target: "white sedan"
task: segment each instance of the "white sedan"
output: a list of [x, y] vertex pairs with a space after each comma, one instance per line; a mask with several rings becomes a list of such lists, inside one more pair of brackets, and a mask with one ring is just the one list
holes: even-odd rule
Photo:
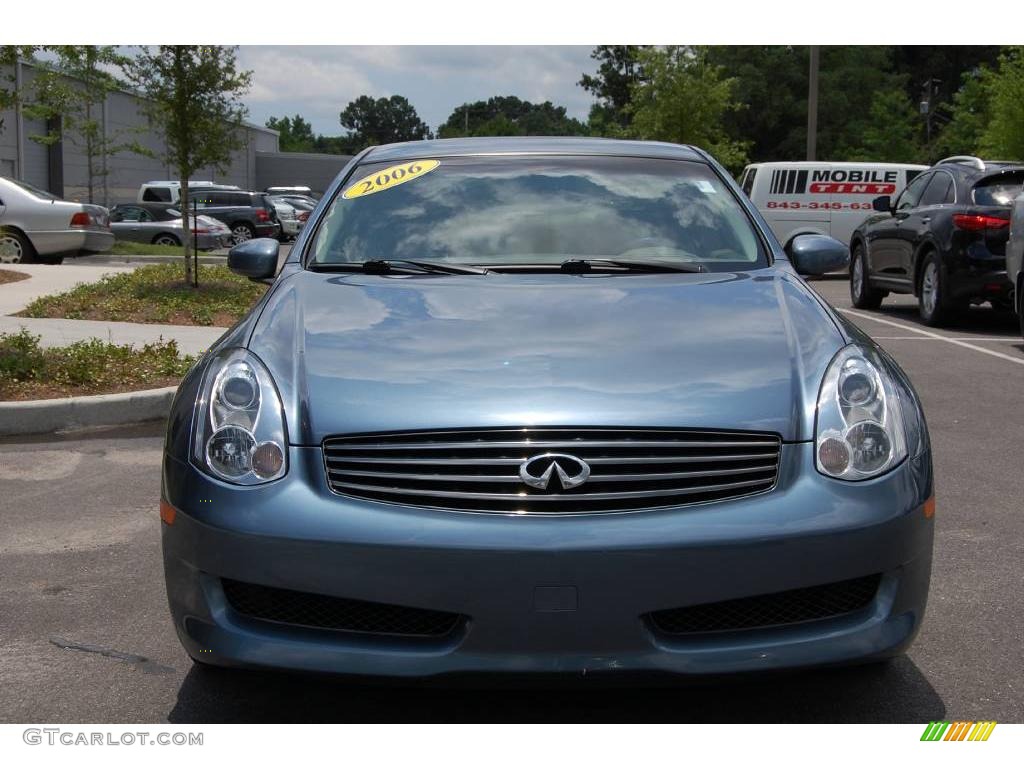
[[101, 206], [67, 201], [25, 183], [0, 176], [0, 263], [26, 263], [35, 262], [59, 264], [65, 255], [76, 255], [82, 252], [106, 252], [114, 245], [114, 235], [109, 224], [108, 210]]

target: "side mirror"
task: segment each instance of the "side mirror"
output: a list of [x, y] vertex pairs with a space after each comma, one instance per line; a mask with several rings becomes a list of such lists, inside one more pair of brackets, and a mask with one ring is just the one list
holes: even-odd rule
[[228, 268], [235, 273], [254, 280], [259, 280], [271, 278], [276, 274], [279, 254], [279, 242], [272, 238], [256, 238], [240, 244], [231, 249], [228, 254], [227, 263]]
[[833, 238], [824, 235], [806, 234], [795, 237], [786, 249], [787, 254], [795, 270], [802, 275], [819, 275], [848, 269], [850, 261], [849, 249], [845, 244]]
[[883, 195], [875, 198], [872, 201], [872, 209], [877, 212], [892, 213], [892, 201], [891, 197], [887, 195]]

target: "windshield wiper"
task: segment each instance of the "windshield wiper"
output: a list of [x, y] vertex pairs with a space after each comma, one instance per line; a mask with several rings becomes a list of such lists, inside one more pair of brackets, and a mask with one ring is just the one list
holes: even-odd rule
[[595, 259], [571, 259], [561, 262], [559, 268], [564, 272], [578, 274], [603, 269], [620, 269], [624, 271], [639, 272], [667, 272], [698, 273], [707, 271], [704, 265], [698, 263], [624, 260], [599, 258]]
[[402, 259], [396, 260], [375, 259], [362, 262], [312, 263], [309, 268], [314, 271], [323, 272], [341, 272], [360, 271], [371, 274], [385, 274], [393, 272], [408, 272], [416, 270], [427, 273], [444, 274], [462, 274], [481, 275], [489, 273], [487, 269], [463, 264], [446, 264], [435, 262]]

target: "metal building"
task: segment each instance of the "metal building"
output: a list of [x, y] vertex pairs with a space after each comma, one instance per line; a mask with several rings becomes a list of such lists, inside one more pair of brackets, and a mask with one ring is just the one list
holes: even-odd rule
[[[19, 107], [0, 113], [0, 175], [24, 181], [71, 200], [86, 201], [88, 185], [86, 153], [70, 135], [48, 147], [31, 138], [48, 134], [48, 126], [42, 122], [29, 119]], [[106, 173], [94, 180], [94, 202], [105, 206], [135, 200], [140, 185], [146, 181], [178, 178], [162, 159], [165, 149], [160, 133], [152, 130], [143, 111], [143, 99], [129, 92], [110, 93], [103, 105], [101, 121], [107, 136], [112, 137], [122, 130], [130, 130], [132, 138], [150, 150], [153, 157], [126, 151], [105, 158]], [[247, 189], [258, 189], [257, 170], [257, 153], [276, 153], [278, 149], [278, 132], [248, 122], [242, 125], [244, 148], [234, 154], [224, 173], [211, 168], [197, 172], [192, 178], [234, 185]], [[19, 61], [13, 72], [0, 72], [0, 78], [10, 76], [20, 93], [30, 93], [37, 68]]]

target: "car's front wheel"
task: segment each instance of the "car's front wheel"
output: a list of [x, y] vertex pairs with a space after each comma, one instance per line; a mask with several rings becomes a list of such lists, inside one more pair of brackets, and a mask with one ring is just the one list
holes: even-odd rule
[[850, 286], [851, 300], [855, 308], [864, 309], [877, 309], [881, 304], [886, 294], [870, 285], [864, 247], [859, 241], [854, 244], [851, 260], [850, 273]]
[[234, 244], [237, 245], [246, 242], [255, 238], [255, 232], [249, 224], [245, 223], [240, 223], [232, 226], [232, 239]]
[[0, 231], [0, 264], [7, 264], [30, 263], [35, 261], [36, 255], [34, 248], [25, 236], [14, 230]]
[[938, 326], [949, 322], [962, 307], [951, 300], [948, 295], [948, 286], [941, 267], [939, 253], [931, 252], [927, 257], [921, 272], [919, 287], [919, 313], [924, 323], [930, 326]]

